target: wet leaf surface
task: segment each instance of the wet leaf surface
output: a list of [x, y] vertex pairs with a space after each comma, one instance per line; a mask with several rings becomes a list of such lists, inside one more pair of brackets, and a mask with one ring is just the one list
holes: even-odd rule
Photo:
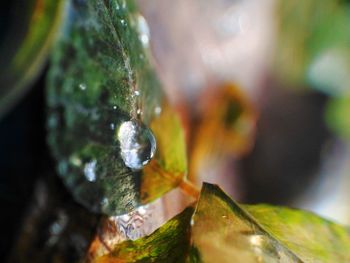
[[[70, 19], [52, 57], [52, 66], [48, 82], [48, 103], [50, 108], [48, 126], [50, 132], [48, 140], [58, 164], [58, 172], [77, 200], [93, 211], [113, 215], [126, 213], [143, 203], [153, 200], [176, 186], [184, 177], [186, 169], [186, 158], [184, 140], [179, 120], [171, 110], [169, 110], [158, 81], [152, 70], [148, 57], [148, 50], [140, 40], [144, 33], [138, 27], [141, 18], [131, 1], [73, 1], [70, 10]], [[161, 133], [162, 127], [169, 129], [171, 133]], [[179, 161], [176, 167], [170, 163]], [[166, 175], [164, 180], [156, 179], [162, 176]], [[174, 117], [162, 117], [169, 114]], [[152, 136], [156, 139], [157, 149], [154, 141]], [[175, 150], [169, 155], [169, 149]], [[153, 160], [148, 164], [153, 155]]]

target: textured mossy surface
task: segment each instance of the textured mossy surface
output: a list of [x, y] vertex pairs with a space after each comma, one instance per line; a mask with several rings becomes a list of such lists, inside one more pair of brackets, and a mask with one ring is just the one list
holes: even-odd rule
[[[155, 133], [157, 142], [168, 143], [168, 147], [182, 148], [171, 156], [162, 153], [164, 147], [158, 147], [155, 161], [147, 171], [132, 169], [126, 166], [120, 154], [120, 145], [117, 138], [120, 125], [124, 122], [134, 119], [143, 123], [144, 127], [152, 125], [157, 129], [157, 121], [165, 102], [162, 90], [149, 61], [149, 51], [140, 40], [140, 31], [138, 25], [140, 17], [132, 1], [110, 0], [112, 1], [93, 0], [91, 1], [72, 1], [68, 9], [68, 19], [53, 53], [48, 81], [47, 100], [49, 108], [48, 117], [48, 143], [57, 162], [57, 171], [77, 200], [93, 211], [113, 215], [126, 213], [144, 202], [155, 199], [174, 187], [184, 174], [184, 166], [179, 162], [180, 171], [166, 171], [171, 180], [157, 180], [157, 185], [150, 184], [148, 180], [163, 174], [164, 164], [169, 162], [164, 160], [179, 157], [186, 164], [184, 139], [178, 118], [172, 119], [164, 124], [169, 128], [175, 127], [176, 133], [169, 134], [167, 140]], [[141, 199], [141, 191], [146, 200]]]

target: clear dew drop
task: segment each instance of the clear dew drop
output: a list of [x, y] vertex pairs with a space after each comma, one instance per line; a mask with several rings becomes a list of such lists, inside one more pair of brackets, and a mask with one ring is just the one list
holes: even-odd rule
[[123, 19], [121, 19], [120, 22], [123, 26], [126, 26], [127, 24], [127, 22]]
[[100, 205], [103, 206], [108, 206], [109, 203], [108, 198], [105, 197], [101, 200]]
[[49, 232], [50, 234], [48, 238], [47, 243], [48, 246], [52, 246], [56, 244], [59, 240], [60, 236], [67, 226], [68, 221], [69, 219], [67, 215], [62, 211], [58, 211], [57, 217], [52, 223], [49, 228]]
[[159, 116], [161, 114], [162, 108], [158, 106], [156, 107], [155, 107], [154, 111], [157, 116]]
[[130, 212], [126, 214], [112, 217], [113, 222], [118, 228], [120, 234], [122, 235], [124, 239], [129, 240], [135, 240], [150, 234], [152, 227], [150, 227], [150, 223], [152, 220], [153, 213], [152, 215], [153, 208], [148, 205], [144, 205], [146, 206], [141, 206]]
[[190, 221], [190, 225], [193, 226], [194, 226], [195, 222], [193, 218], [193, 216]]
[[123, 122], [119, 128], [117, 136], [120, 144], [121, 156], [126, 166], [134, 170], [139, 170], [143, 168], [153, 157], [155, 153], [156, 149], [156, 142], [155, 138], [150, 129], [135, 119], [130, 121]]
[[[274, 240], [262, 234], [253, 234], [248, 236], [248, 240], [254, 253], [255, 254], [260, 257], [262, 262], [298, 262], [290, 259], [294, 258], [293, 257], [293, 256], [279, 244]], [[281, 259], [277, 261], [273, 259]]]
[[93, 160], [85, 164], [84, 169], [84, 175], [86, 179], [90, 182], [95, 182], [96, 180], [96, 164], [97, 164], [96, 160]]
[[139, 34], [139, 38], [143, 46], [143, 47], [147, 48], [149, 45], [150, 35], [150, 31], [147, 23], [145, 19], [142, 15], [138, 15], [137, 18], [137, 26]]
[[82, 91], [86, 90], [87, 87], [86, 84], [82, 83], [80, 85], [79, 83], [79, 87]]
[[69, 162], [73, 165], [77, 167], [81, 166], [82, 164], [82, 162], [80, 158], [76, 155], [72, 155], [69, 159]]
[[58, 165], [58, 170], [59, 174], [63, 175], [67, 173], [68, 167], [68, 163], [65, 161], [63, 160], [59, 162]]

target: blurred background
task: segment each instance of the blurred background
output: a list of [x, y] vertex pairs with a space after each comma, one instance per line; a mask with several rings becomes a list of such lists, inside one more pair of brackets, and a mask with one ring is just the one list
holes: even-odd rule
[[[151, 39], [150, 43], [157, 69], [172, 102], [186, 108], [191, 114], [206, 116], [200, 106], [203, 95], [221, 93], [225, 83], [234, 83], [246, 102], [256, 111], [256, 118], [248, 116], [254, 124], [254, 132], [244, 139], [254, 141], [243, 154], [235, 147], [216, 164], [210, 163], [208, 169], [199, 169], [199, 177], [204, 180], [218, 183], [235, 198], [241, 201], [252, 203], [264, 202], [308, 209], [342, 223], [349, 223], [350, 217], [348, 190], [350, 185], [348, 144], [350, 127], [350, 90], [348, 86], [350, 75], [350, 21], [348, 1], [327, 0], [322, 2], [310, 0], [306, 1], [248, 0], [235, 1], [223, 0], [205, 2], [199, 1], [139, 1], [141, 10], [149, 24]], [[206, 108], [212, 107], [214, 112], [217, 104], [209, 103]], [[225, 104], [227, 100], [223, 99], [217, 105]], [[211, 120], [203, 118], [204, 123]]]
[[[150, 49], [154, 66], [172, 105], [181, 113], [188, 140], [190, 156], [190, 179], [199, 184], [204, 181], [217, 183], [236, 200], [247, 203], [268, 203], [303, 208], [344, 224], [350, 224], [350, 154], [349, 150], [350, 130], [350, 2], [343, 0], [306, 1], [283, 0], [212, 0], [208, 1], [164, 0], [138, 0], [137, 4], [145, 20], [140, 26], [142, 43]], [[46, 145], [45, 114], [45, 81], [48, 65], [47, 58], [65, 9], [64, 0], [49, 4], [49, 1], [30, 0], [24, 4], [20, 1], [2, 1], [0, 7], [0, 199], [2, 210], [1, 222], [3, 237], [0, 241], [0, 252], [5, 255], [18, 231], [37, 179], [46, 171], [52, 169], [52, 162]], [[238, 108], [239, 116], [232, 121], [227, 119], [233, 106]]]

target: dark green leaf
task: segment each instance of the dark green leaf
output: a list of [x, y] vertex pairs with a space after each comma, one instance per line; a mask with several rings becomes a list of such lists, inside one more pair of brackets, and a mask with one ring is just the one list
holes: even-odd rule
[[[176, 186], [182, 180], [186, 170], [186, 156], [184, 138], [179, 120], [166, 103], [158, 81], [151, 68], [148, 57], [148, 49], [141, 44], [138, 26], [141, 18], [131, 1], [113, 0], [93, 0], [89, 1], [73, 1], [70, 10], [70, 19], [67, 24], [63, 35], [52, 57], [52, 65], [48, 82], [48, 102], [50, 109], [48, 122], [49, 134], [48, 140], [58, 164], [58, 172], [77, 200], [94, 211], [106, 213], [111, 215], [120, 214], [130, 211], [139, 205], [154, 199]], [[154, 143], [152, 132], [148, 127], [152, 127], [157, 143], [157, 150], [153, 161], [141, 169], [144, 164], [148, 162], [153, 153]]]

